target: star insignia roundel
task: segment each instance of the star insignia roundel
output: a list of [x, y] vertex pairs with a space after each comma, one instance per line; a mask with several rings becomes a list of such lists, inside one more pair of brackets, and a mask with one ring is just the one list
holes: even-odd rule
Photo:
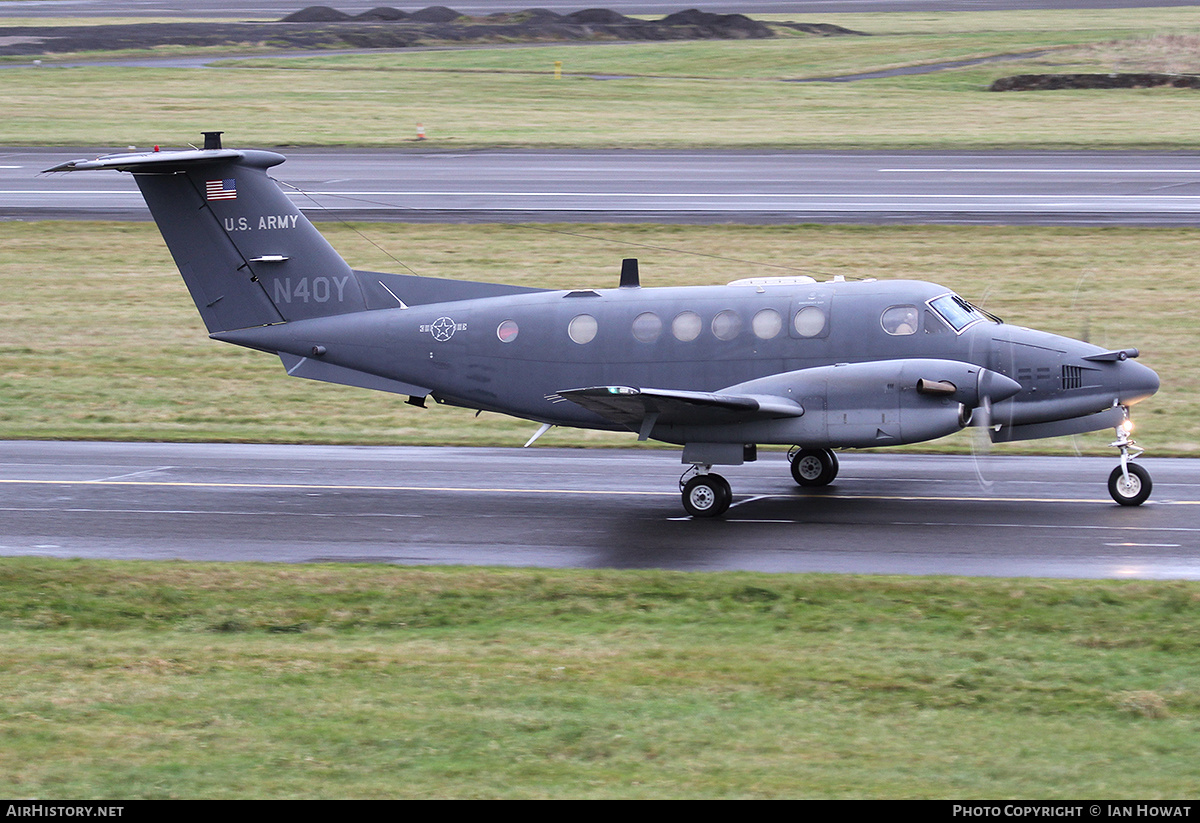
[[435, 340], [441, 342], [445, 342], [451, 339], [455, 333], [456, 327], [455, 323], [450, 317], [440, 317], [430, 325], [430, 332]]

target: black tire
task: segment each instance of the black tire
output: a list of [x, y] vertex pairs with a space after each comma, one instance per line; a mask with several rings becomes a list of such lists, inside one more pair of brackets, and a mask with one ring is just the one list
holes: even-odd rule
[[794, 455], [791, 465], [791, 473], [796, 483], [801, 486], [822, 486], [827, 485], [835, 479], [838, 473], [839, 465], [836, 455], [830, 449], [802, 449]]
[[714, 473], [694, 476], [685, 484], [682, 494], [683, 507], [691, 516], [699, 518], [711, 518], [720, 516], [730, 507], [732, 496], [730, 484], [721, 476]]
[[1140, 465], [1128, 462], [1129, 482], [1125, 482], [1124, 475], [1120, 466], [1116, 467], [1109, 476], [1108, 485], [1110, 494], [1117, 503], [1126, 506], [1139, 506], [1149, 498], [1152, 488], [1152, 482], [1149, 472]]
[[830, 462], [832, 472], [828, 482], [831, 483], [836, 479], [840, 469], [839, 461], [836, 453], [828, 449], [824, 449], [825, 452]]

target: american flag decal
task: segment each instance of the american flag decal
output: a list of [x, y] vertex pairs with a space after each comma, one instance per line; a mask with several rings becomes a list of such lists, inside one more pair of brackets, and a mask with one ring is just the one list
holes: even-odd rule
[[206, 186], [206, 192], [207, 200], [229, 200], [236, 199], [237, 193], [234, 177], [229, 179], [207, 181]]

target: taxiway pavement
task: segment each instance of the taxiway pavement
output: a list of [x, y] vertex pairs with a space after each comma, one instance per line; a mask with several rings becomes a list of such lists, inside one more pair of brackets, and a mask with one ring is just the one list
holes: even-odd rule
[[[273, 170], [298, 206], [313, 220], [488, 221], [810, 222], [1191, 225], [1200, 223], [1200, 155], [1168, 153], [1127, 153], [1010, 152], [968, 153], [644, 151], [500, 151], [452, 152], [419, 150], [301, 149], [287, 151], [287, 162]], [[42, 170], [67, 161], [101, 154], [105, 149], [0, 149], [0, 219], [150, 219], [132, 177], [114, 172], [87, 174], [39, 174]]]

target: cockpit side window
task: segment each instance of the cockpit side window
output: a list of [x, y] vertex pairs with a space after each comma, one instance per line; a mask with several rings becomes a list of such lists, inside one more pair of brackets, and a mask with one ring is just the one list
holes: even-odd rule
[[926, 334], [931, 334], [948, 333], [950, 330], [949, 326], [930, 308], [926, 308], [924, 312], [924, 330]]
[[985, 314], [956, 294], [947, 294], [929, 301], [929, 306], [957, 332], [960, 332], [969, 326], [979, 322], [987, 320], [989, 316]]
[[883, 312], [880, 322], [884, 330], [890, 335], [901, 336], [914, 334], [917, 330], [919, 314], [916, 306], [906, 305], [890, 307]]

